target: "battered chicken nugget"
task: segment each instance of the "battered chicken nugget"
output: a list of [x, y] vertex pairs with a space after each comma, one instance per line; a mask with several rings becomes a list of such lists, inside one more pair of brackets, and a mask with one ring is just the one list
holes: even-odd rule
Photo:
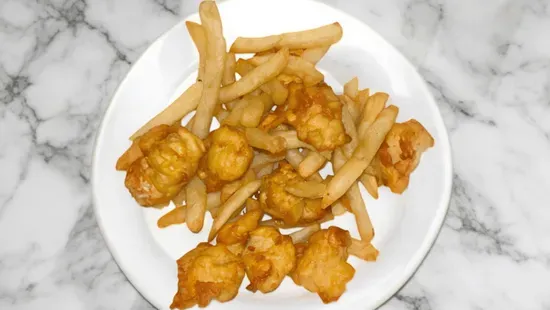
[[177, 261], [178, 267], [178, 290], [174, 297], [170, 309], [186, 309], [198, 304], [199, 307], [206, 307], [213, 298], [220, 302], [225, 302], [233, 299], [237, 294], [245, 274], [243, 260], [229, 251], [225, 245], [221, 244], [214, 246], [207, 243], [200, 243], [197, 247], [184, 255]]
[[186, 129], [178, 125], [173, 126], [161, 125], [153, 128], [139, 139], [139, 146], [144, 156], [132, 163], [127, 172], [125, 185], [138, 203], [143, 206], [156, 206], [165, 204], [178, 194], [181, 190], [196, 173], [199, 160], [205, 152], [205, 148], [201, 140]]
[[210, 133], [205, 143], [208, 150], [207, 153], [200, 162], [198, 175], [205, 183], [208, 192], [212, 192], [220, 190], [222, 186], [232, 181], [239, 179], [248, 169], [254, 156], [253, 148], [249, 146], [245, 133], [227, 126], [223, 126]]
[[249, 233], [258, 227], [259, 222], [263, 216], [263, 210], [258, 209], [247, 212], [235, 221], [227, 223], [223, 226], [218, 233], [216, 241], [227, 246], [230, 251], [236, 255], [241, 255], [247, 242], [249, 235]]
[[291, 84], [290, 91], [288, 109], [286, 113], [287, 122], [296, 128], [297, 134], [299, 139], [314, 146], [319, 151], [332, 150], [349, 142], [350, 138], [346, 133], [342, 121], [342, 104], [328, 85], [323, 83], [319, 85], [304, 88], [303, 84]]
[[290, 236], [282, 235], [276, 228], [262, 226], [251, 232], [243, 254], [243, 258], [246, 274], [251, 283], [246, 288], [253, 292], [259, 291], [263, 293], [268, 293], [273, 291], [280, 285], [284, 278], [290, 271], [294, 269], [296, 261], [296, 255], [294, 245]]
[[303, 251], [304, 245], [300, 246], [299, 254], [301, 255], [298, 260], [295, 270], [291, 273], [291, 277], [297, 285], [303, 286], [307, 290], [318, 294], [324, 303], [329, 303], [338, 300], [345, 290], [347, 284], [353, 277], [355, 273], [355, 269], [346, 261], [348, 257], [347, 249], [351, 244], [352, 240], [349, 232], [337, 227], [332, 226], [327, 229], [321, 230], [313, 234], [308, 241], [307, 248]]
[[387, 135], [379, 150], [375, 159], [367, 171], [373, 170], [379, 184], [388, 186], [393, 193], [403, 193], [408, 186], [410, 175], [418, 165], [423, 152], [434, 145], [434, 139], [424, 127], [417, 121], [413, 119], [403, 123], [396, 123]]

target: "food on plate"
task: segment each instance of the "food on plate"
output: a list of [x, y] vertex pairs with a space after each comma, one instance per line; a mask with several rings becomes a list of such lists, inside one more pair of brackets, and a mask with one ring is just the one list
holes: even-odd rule
[[207, 150], [206, 154], [202, 158], [199, 165], [198, 176], [202, 179], [206, 186], [208, 192], [212, 192], [219, 191], [223, 185], [236, 180], [243, 176], [247, 171], [252, 161], [254, 154], [253, 148], [249, 146], [245, 133], [237, 129], [227, 126], [223, 126], [218, 129], [210, 133], [204, 144]]
[[285, 277], [295, 266], [296, 258], [295, 249], [291, 237], [281, 234], [276, 228], [272, 227], [261, 226], [251, 232], [249, 238], [242, 256], [244, 261], [246, 274], [251, 283], [246, 288], [253, 292], [259, 291], [263, 293], [268, 293], [277, 289]]
[[203, 142], [185, 128], [178, 125], [174, 126], [160, 125], [152, 129], [139, 139], [139, 146], [144, 156], [134, 161], [128, 169], [125, 181], [126, 186], [136, 201], [143, 206], [154, 206], [168, 203], [186, 185], [196, 172], [199, 161], [205, 151]]
[[319, 151], [333, 150], [337, 147], [344, 145], [350, 139], [345, 132], [341, 117], [342, 105], [329, 86], [325, 84], [309, 87], [305, 87], [299, 84], [292, 84], [290, 90], [288, 109], [286, 116], [288, 123], [296, 128], [298, 138], [314, 147]]
[[309, 239], [301, 257], [297, 260], [296, 269], [292, 272], [291, 277], [297, 285], [302, 286], [310, 292], [317, 293], [324, 303], [329, 303], [338, 300], [340, 296], [345, 292], [346, 285], [353, 277], [355, 273], [355, 269], [347, 262], [348, 254], [348, 248], [352, 242], [349, 232], [336, 227], [332, 226], [327, 229], [322, 230], [314, 233]]
[[[358, 77], [351, 78], [344, 86], [343, 94], [335, 94], [317, 65], [330, 48], [342, 38], [343, 30], [338, 22], [311, 29], [255, 38], [239, 36], [227, 51], [220, 14], [214, 1], [202, 1], [199, 6], [200, 23], [186, 21], [187, 29], [197, 49], [199, 58], [197, 80], [174, 101], [130, 136], [131, 144], [116, 163], [115, 169], [126, 172], [125, 185], [138, 204], [145, 207], [163, 207], [173, 204], [157, 222], [159, 228], [184, 224], [194, 233], [202, 232], [209, 215], [214, 219], [205, 244], [201, 243], [178, 260], [178, 287], [171, 308], [206, 307], [212, 299], [223, 303], [236, 297], [245, 273], [251, 283], [245, 288], [253, 292], [269, 293], [275, 291], [288, 274], [297, 285], [319, 295], [324, 304], [338, 300], [356, 271], [347, 261], [349, 254], [367, 262], [375, 262], [380, 251], [372, 244], [376, 232], [360, 189], [361, 183], [372, 197], [379, 199], [378, 186], [387, 186], [394, 193], [401, 194], [407, 189], [411, 175], [419, 164], [422, 154], [435, 144], [432, 135], [415, 119], [396, 124], [399, 108], [388, 103], [390, 94], [361, 89]], [[353, 239], [347, 230], [333, 226], [323, 230], [320, 226], [348, 213], [352, 212], [360, 239]], [[219, 129], [212, 125], [215, 117], [220, 124]], [[299, 229], [291, 233], [279, 229]], [[333, 172], [326, 173], [324, 167], [331, 167]], [[185, 125], [181, 119], [190, 119]]]
[[213, 300], [224, 302], [234, 299], [237, 294], [245, 274], [242, 258], [230, 252], [225, 245], [221, 244], [213, 246], [207, 243], [200, 243], [196, 248], [188, 252], [177, 261], [178, 269], [178, 289], [174, 297], [170, 309], [186, 309], [194, 306], [205, 307]]

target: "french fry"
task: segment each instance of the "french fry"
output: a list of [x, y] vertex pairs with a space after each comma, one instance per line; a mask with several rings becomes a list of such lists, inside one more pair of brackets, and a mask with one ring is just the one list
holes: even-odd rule
[[287, 144], [285, 138], [279, 136], [271, 135], [257, 128], [246, 128], [245, 130], [246, 136], [248, 141], [251, 146], [260, 149], [265, 150], [273, 154], [281, 153], [287, 148]]
[[360, 181], [363, 185], [367, 191], [374, 199], [378, 199], [379, 195], [378, 194], [378, 186], [377, 182], [376, 177], [373, 176], [365, 173], [363, 173], [360, 178]]
[[197, 80], [201, 81], [204, 74], [204, 71], [206, 59], [206, 43], [207, 45], [206, 35], [203, 28], [200, 24], [190, 21], [186, 21], [186, 26], [190, 36], [194, 43], [197, 49], [199, 56], [199, 64]]
[[388, 94], [384, 93], [377, 92], [368, 98], [364, 109], [360, 118], [358, 129], [358, 134], [361, 140], [365, 135], [367, 130], [373, 123], [384, 108], [389, 96]]
[[296, 243], [307, 242], [310, 236], [321, 229], [320, 224], [316, 223], [299, 230], [290, 234], [293, 243]]
[[257, 178], [260, 179], [264, 176], [269, 174], [273, 172], [273, 164], [267, 164], [257, 170]]
[[272, 109], [274, 105], [274, 103], [272, 97], [267, 93], [266, 92], [262, 92], [258, 97], [261, 101], [264, 108], [263, 113], [264, 115], [270, 112]]
[[[324, 80], [324, 75], [316, 69], [314, 65], [306, 61], [300, 57], [294, 56], [289, 56], [287, 64], [283, 71], [283, 73], [293, 76], [296, 76], [300, 78], [306, 86], [315, 85]], [[251, 64], [259, 66], [268, 62], [274, 55], [265, 55], [263, 56], [256, 56], [248, 60]]]
[[271, 134], [274, 136], [281, 137], [285, 139], [286, 141], [286, 148], [290, 149], [301, 148], [306, 148], [310, 150], [316, 150], [314, 147], [307, 143], [300, 140], [297, 136], [297, 132], [294, 130], [287, 130], [285, 131], [275, 131]]
[[187, 225], [190, 231], [197, 233], [201, 231], [204, 223], [204, 217], [206, 210], [207, 203], [207, 199], [206, 188], [204, 184], [198, 177], [194, 177], [187, 186], [186, 194], [187, 200], [187, 208], [186, 219]]
[[195, 117], [193, 116], [184, 127], [190, 131], [191, 131], [195, 120]]
[[185, 223], [186, 217], [187, 207], [185, 206], [176, 206], [174, 209], [165, 214], [161, 217], [158, 219], [157, 224], [158, 228], [163, 228], [176, 224], [181, 224]]
[[359, 82], [357, 77], [355, 77], [350, 80], [344, 85], [344, 94], [348, 96], [349, 98], [354, 99], [357, 97], [358, 92]]
[[336, 22], [331, 24], [326, 25], [316, 28], [302, 31], [285, 33], [281, 34], [282, 38], [277, 44], [277, 48], [287, 47], [290, 49], [305, 49], [318, 47], [329, 46], [339, 41], [344, 33], [339, 23]]
[[317, 152], [309, 152], [302, 162], [299, 165], [297, 170], [301, 177], [308, 178], [313, 174], [319, 171], [325, 164], [327, 160], [323, 155]]
[[348, 191], [348, 190], [360, 176], [370, 163], [384, 140], [386, 135], [394, 124], [398, 112], [398, 108], [392, 105], [382, 111], [375, 121], [367, 130], [364, 137], [360, 142], [358, 146], [353, 153], [353, 155], [335, 175], [329, 183], [322, 201], [323, 209], [329, 206], [334, 202]]
[[275, 48], [279, 42], [283, 37], [280, 35], [273, 35], [265, 37], [257, 38], [238, 37], [230, 47], [230, 52], [235, 53], [254, 53], [266, 51]]
[[244, 98], [237, 101], [232, 109], [222, 123], [224, 125], [236, 126], [240, 125], [240, 120], [241, 122], [242, 115], [245, 109], [248, 105], [248, 100]]
[[261, 209], [260, 203], [259, 201], [252, 198], [247, 198], [245, 205], [246, 212], [250, 212], [252, 211]]
[[220, 208], [221, 208], [220, 212], [217, 217], [214, 221], [211, 230], [209, 234], [208, 241], [212, 241], [221, 227], [228, 221], [231, 216], [237, 209], [241, 208], [248, 198], [254, 194], [259, 188], [261, 184], [260, 180], [250, 182], [243, 186], [232, 195]]
[[301, 56], [301, 58], [315, 65], [316, 64], [321, 60], [328, 51], [330, 47], [330, 45], [325, 46], [305, 49]]
[[207, 210], [212, 210], [210, 209], [218, 208], [221, 204], [221, 193], [219, 192], [212, 192], [207, 194]]
[[231, 113], [226, 110], [222, 110], [216, 114], [216, 117], [219, 123], [222, 124], [229, 115]]
[[332, 215], [334, 216], [338, 216], [343, 215], [347, 211], [343, 204], [336, 204], [332, 206], [331, 211]]
[[252, 169], [249, 169], [245, 174], [244, 176], [239, 179], [227, 184], [222, 187], [220, 199], [222, 203], [225, 203], [242, 185], [250, 182], [256, 179], [256, 175]]
[[295, 196], [300, 197], [313, 199], [322, 198], [327, 185], [321, 182], [313, 181], [303, 181], [301, 182], [291, 183], [286, 185], [285, 189], [287, 192]]
[[[297, 149], [288, 149], [286, 153], [285, 157], [289, 164], [296, 170], [298, 169], [300, 164], [304, 159], [304, 155]], [[324, 180], [323, 179], [319, 173], [313, 173], [309, 178], [310, 180], [315, 181], [321, 182]]]
[[260, 86], [273, 79], [284, 70], [289, 60], [289, 54], [288, 49], [283, 48], [267, 61], [251, 70], [249, 73], [241, 77], [241, 79], [232, 84], [223, 87], [220, 91], [220, 101], [223, 103], [231, 101], [239, 97], [249, 93], [260, 87]]
[[378, 256], [379, 252], [370, 242], [366, 242], [352, 238], [352, 242], [348, 249], [348, 253], [361, 259], [367, 261], [376, 261]]
[[234, 83], [236, 80], [235, 73], [236, 65], [236, 61], [235, 54], [233, 53], [228, 53], [226, 56], [225, 64], [222, 79], [222, 85], [225, 86]]
[[175, 206], [182, 206], [186, 200], [186, 187], [184, 187], [173, 199], [172, 197], [172, 202], [173, 202]]
[[346, 134], [350, 137], [350, 142], [341, 147], [343, 151], [346, 157], [350, 157], [358, 145], [359, 142], [357, 130], [353, 118], [347, 109], [343, 107], [342, 112], [342, 120]]
[[[285, 102], [288, 95], [288, 91], [275, 77], [260, 86], [261, 90], [271, 96], [273, 101], [277, 105], [281, 105]], [[246, 75], [256, 67], [243, 59], [238, 59], [236, 67], [236, 71], [241, 77]]]
[[200, 138], [205, 139], [209, 133], [211, 123], [215, 108], [218, 103], [220, 92], [220, 86], [224, 70], [226, 54], [226, 44], [223, 36], [222, 23], [216, 3], [213, 1], [202, 1], [199, 6], [199, 13], [203, 29], [207, 40], [206, 49], [206, 58], [203, 79], [204, 86], [196, 114], [192, 132]]
[[262, 101], [259, 96], [251, 96], [248, 101], [248, 103], [242, 112], [240, 122], [242, 126], [247, 127], [257, 127], [260, 122], [264, 112], [264, 106]]
[[346, 95], [340, 95], [339, 98], [345, 108], [349, 113], [352, 117], [354, 123], [357, 123], [360, 117], [359, 108], [359, 106], [350, 98]]
[[254, 157], [250, 166], [252, 169], [261, 168], [267, 164], [272, 164], [279, 161], [283, 160], [285, 158], [284, 155], [274, 155], [263, 153], [257, 153]]
[[362, 114], [366, 105], [366, 103], [370, 95], [370, 90], [367, 88], [359, 91], [357, 96], [355, 99], [356, 103], [360, 106], [359, 107], [360, 112], [362, 116]]
[[138, 140], [134, 140], [136, 141], [133, 141], [130, 147], [124, 152], [122, 156], [119, 157], [116, 164], [116, 170], [123, 171], [127, 170], [134, 161], [144, 156], [139, 146]]
[[287, 224], [283, 221], [278, 219], [275, 219], [265, 220], [261, 222], [260, 223], [261, 226], [270, 226], [282, 229], [286, 229], [303, 227], [307, 227], [312, 225], [313, 224], [322, 224], [329, 221], [334, 220], [334, 215], [331, 213], [327, 213], [324, 217], [312, 223], [299, 223], [295, 225], [291, 225]]
[[150, 120], [133, 134], [130, 138], [130, 140], [134, 140], [148, 131], [152, 128], [162, 124], [171, 125], [182, 119], [186, 115], [190, 112], [196, 109], [199, 103], [203, 89], [203, 83], [199, 81], [191, 86], [178, 98], [162, 111]]

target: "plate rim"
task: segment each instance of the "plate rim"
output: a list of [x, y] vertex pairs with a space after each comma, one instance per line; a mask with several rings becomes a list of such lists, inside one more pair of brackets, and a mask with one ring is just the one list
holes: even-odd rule
[[[429, 99], [426, 103], [436, 109], [438, 117], [435, 118], [436, 125], [441, 128], [441, 138], [439, 142], [448, 155], [443, 160], [443, 169], [446, 176], [442, 197], [433, 220], [421, 245], [407, 263], [399, 280], [391, 289], [386, 290], [374, 304], [374, 310], [384, 304], [402, 288], [406, 285], [424, 262], [439, 236], [449, 209], [454, 177], [454, 172], [452, 156], [452, 149], [449, 136], [449, 132], [437, 103], [424, 78], [417, 69], [403, 53], [365, 22], [338, 8], [324, 3], [312, 0], [298, 0], [314, 5], [327, 7], [340, 13], [370, 29], [373, 35], [389, 46], [396, 52], [396, 56], [419, 78], [421, 91], [426, 94]], [[106, 246], [117, 265], [134, 289], [153, 306], [157, 306], [151, 302], [155, 298], [150, 298], [149, 293], [141, 290], [135, 285], [134, 276], [121, 262], [120, 257], [106, 230], [99, 211], [96, 197], [97, 169], [99, 142], [105, 134], [105, 122], [113, 112], [114, 106], [120, 91], [127, 82], [129, 75], [134, 71], [137, 64], [151, 52], [153, 46], [170, 34], [175, 28], [179, 27], [192, 17], [198, 15], [198, 11], [180, 18], [180, 20], [152, 41], [144, 51], [137, 57], [115, 89], [103, 114], [94, 140], [91, 164], [91, 173], [92, 201], [95, 218]], [[218, 4], [219, 8], [240, 0], [227, 0]]]

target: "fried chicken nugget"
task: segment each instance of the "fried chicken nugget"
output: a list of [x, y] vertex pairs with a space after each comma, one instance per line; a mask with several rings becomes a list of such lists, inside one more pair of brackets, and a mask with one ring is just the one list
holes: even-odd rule
[[308, 241], [307, 246], [304, 251], [304, 245], [300, 243], [298, 252], [299, 256], [295, 270], [291, 273], [291, 277], [297, 285], [303, 286], [307, 290], [318, 294], [324, 303], [329, 303], [338, 300], [345, 290], [347, 284], [353, 277], [355, 273], [355, 269], [346, 261], [348, 257], [347, 249], [351, 244], [352, 240], [349, 232], [337, 227], [332, 226], [327, 229], [321, 230], [313, 234]]
[[259, 291], [263, 293], [268, 293], [274, 291], [281, 283], [286, 275], [295, 268], [296, 256], [294, 245], [290, 236], [282, 235], [276, 228], [264, 226], [261, 226], [250, 233], [249, 239], [243, 254], [243, 258], [246, 274], [251, 283], [246, 288], [253, 292]]
[[291, 84], [286, 117], [288, 123], [296, 128], [297, 134], [299, 139], [314, 146], [319, 151], [332, 150], [349, 142], [350, 138], [346, 133], [342, 121], [342, 104], [336, 96], [330, 86], [324, 83], [318, 85], [304, 88], [303, 84]]
[[387, 135], [379, 150], [375, 159], [367, 171], [374, 169], [374, 174], [377, 178], [379, 185], [386, 185], [395, 193], [403, 193], [408, 186], [410, 175], [418, 165], [423, 152], [434, 145], [434, 139], [429, 133], [418, 121], [412, 119], [404, 123], [396, 123]]
[[275, 219], [282, 219], [287, 225], [306, 224], [317, 221], [326, 215], [329, 209], [322, 209], [321, 204], [321, 199], [309, 199], [296, 196], [291, 194], [284, 189], [289, 183], [298, 182], [302, 182], [305, 180], [286, 162], [280, 162], [278, 169], [263, 178], [259, 199], [263, 210]]
[[199, 160], [205, 152], [205, 148], [201, 140], [185, 128], [178, 125], [171, 126], [165, 125], [158, 125], [139, 138], [139, 146], [144, 156], [132, 163], [127, 172], [125, 180], [125, 185], [138, 203], [143, 206], [156, 206], [168, 203], [189, 181], [196, 173]]
[[229, 251], [225, 245], [221, 244], [214, 246], [207, 243], [200, 243], [196, 248], [188, 252], [177, 261], [178, 267], [178, 290], [174, 297], [170, 309], [186, 309], [198, 304], [199, 307], [206, 307], [213, 298], [220, 302], [225, 302], [233, 299], [237, 294], [245, 274], [243, 260]]
[[219, 231], [216, 239], [217, 243], [225, 244], [231, 252], [237, 255], [241, 255], [248, 240], [249, 233], [258, 227], [259, 222], [263, 216], [263, 210], [258, 209], [247, 212], [235, 221], [226, 223]]
[[222, 186], [232, 181], [239, 179], [248, 169], [254, 156], [253, 149], [249, 145], [245, 134], [237, 129], [227, 126], [223, 126], [210, 133], [205, 143], [208, 150], [207, 153], [200, 162], [198, 175], [204, 182], [207, 188], [207, 192], [212, 192], [220, 190]]

